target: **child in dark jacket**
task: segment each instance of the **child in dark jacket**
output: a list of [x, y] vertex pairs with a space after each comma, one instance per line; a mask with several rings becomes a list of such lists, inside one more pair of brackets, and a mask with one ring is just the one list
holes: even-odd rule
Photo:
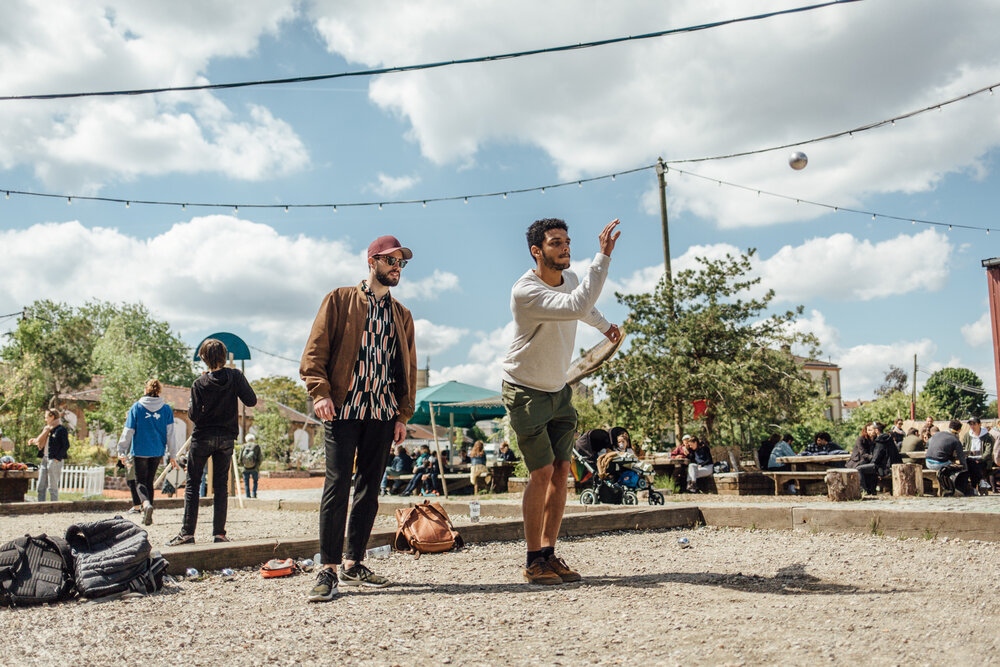
[[229, 468], [239, 431], [238, 418], [238, 399], [250, 408], [257, 404], [257, 396], [240, 370], [224, 367], [229, 353], [220, 340], [208, 338], [199, 347], [199, 356], [210, 369], [193, 383], [188, 415], [193, 423], [186, 475], [184, 516], [181, 532], [167, 544], [171, 546], [194, 543], [194, 534], [197, 522], [198, 491], [203, 472], [210, 457], [213, 463], [212, 479], [214, 495], [213, 528], [214, 542], [228, 542], [225, 528], [228, 506], [228, 490]]

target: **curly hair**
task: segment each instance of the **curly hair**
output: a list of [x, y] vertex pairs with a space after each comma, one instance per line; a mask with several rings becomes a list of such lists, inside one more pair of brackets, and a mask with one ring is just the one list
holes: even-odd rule
[[542, 248], [545, 240], [546, 232], [552, 229], [560, 229], [568, 232], [567, 224], [563, 220], [555, 218], [545, 218], [533, 222], [527, 230], [526, 235], [529, 251], [533, 247]]

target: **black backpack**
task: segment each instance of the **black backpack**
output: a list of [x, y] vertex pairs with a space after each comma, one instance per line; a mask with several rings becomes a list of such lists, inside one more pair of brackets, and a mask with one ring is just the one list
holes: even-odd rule
[[168, 562], [157, 552], [153, 552], [146, 531], [130, 521], [117, 517], [71, 526], [67, 529], [66, 539], [71, 548], [74, 559], [74, 577], [79, 594], [88, 598], [102, 597], [131, 591], [146, 594], [160, 590]]
[[16, 606], [47, 603], [66, 599], [74, 595], [73, 568], [72, 555], [66, 542], [60, 538], [54, 538], [44, 534], [37, 536], [26, 535], [0, 546], [0, 606]]

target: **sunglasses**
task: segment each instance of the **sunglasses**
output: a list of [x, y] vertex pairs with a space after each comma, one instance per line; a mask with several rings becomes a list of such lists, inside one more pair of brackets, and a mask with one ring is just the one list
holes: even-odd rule
[[407, 264], [409, 260], [401, 259], [391, 256], [377, 256], [376, 259], [383, 260], [389, 267], [398, 265], [400, 269], [404, 268]]

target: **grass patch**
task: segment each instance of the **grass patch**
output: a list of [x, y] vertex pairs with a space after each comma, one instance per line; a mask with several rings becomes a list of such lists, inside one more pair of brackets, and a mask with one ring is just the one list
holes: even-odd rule
[[934, 540], [937, 536], [938, 533], [929, 529], [930, 528], [925, 528], [922, 534], [922, 538], [925, 540]]
[[869, 525], [868, 525], [870, 534], [880, 537], [884, 535], [884, 531], [880, 526], [880, 521], [878, 517], [872, 516], [869, 521]]
[[658, 489], [662, 489], [672, 494], [677, 494], [680, 490], [677, 479], [669, 475], [662, 475], [656, 475], [654, 479], [654, 488]]

